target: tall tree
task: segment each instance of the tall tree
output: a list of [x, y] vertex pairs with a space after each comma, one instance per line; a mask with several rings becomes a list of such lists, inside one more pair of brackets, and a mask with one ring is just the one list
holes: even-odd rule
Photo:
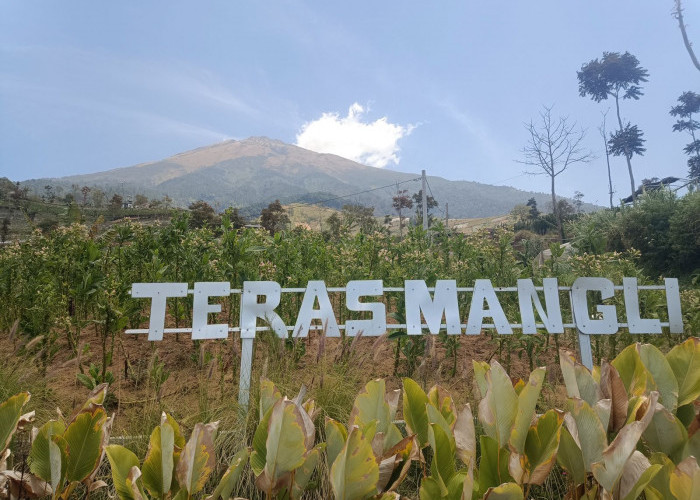
[[82, 198], [83, 201], [82, 204], [84, 207], [87, 203], [87, 200], [88, 196], [91, 191], [91, 188], [87, 186], [84, 186], [81, 188]]
[[123, 201], [123, 197], [120, 195], [115, 193], [112, 197], [110, 201], [110, 205], [112, 209], [121, 209], [122, 207]]
[[635, 200], [635, 184], [631, 160], [633, 154], [640, 154], [644, 153], [642, 131], [628, 122], [624, 124], [621, 116], [619, 103], [620, 99], [631, 99], [638, 100], [642, 93], [640, 84], [647, 81], [648, 71], [640, 66], [637, 58], [628, 52], [621, 54], [617, 52], [604, 52], [601, 60], [595, 59], [583, 65], [577, 73], [579, 84], [579, 92], [582, 97], [590, 96], [594, 101], [599, 102], [606, 100], [610, 97], [614, 97], [619, 128], [616, 132], [612, 133], [609, 141], [610, 153], [616, 156], [625, 156], [629, 173], [632, 196]]
[[392, 206], [396, 210], [399, 217], [399, 221], [400, 237], [402, 238], [403, 221], [403, 217], [402, 212], [404, 208], [412, 209], [413, 203], [411, 198], [408, 194], [408, 190], [398, 190], [397, 186], [397, 194], [393, 197], [393, 201]]
[[684, 147], [684, 151], [689, 157], [688, 162], [689, 172], [688, 170], [689, 179], [695, 184], [700, 183], [700, 140], [696, 135], [696, 131], [700, 131], [700, 122], [693, 118], [700, 113], [700, 94], [689, 91], [684, 93], [678, 98], [679, 104], [671, 108], [670, 114], [678, 119], [673, 126], [673, 131], [678, 132], [685, 131], [690, 134], [692, 141]]
[[567, 116], [552, 120], [552, 107], [544, 106], [540, 114], [540, 122], [536, 124], [532, 120], [524, 126], [530, 135], [527, 145], [522, 149], [524, 159], [519, 162], [534, 167], [538, 170], [527, 172], [534, 175], [547, 175], [550, 179], [553, 213], [555, 217], [560, 236], [563, 236], [562, 225], [562, 219], [556, 197], [555, 184], [555, 179], [570, 166], [577, 163], [587, 163], [593, 159], [593, 154], [581, 144], [586, 134], [583, 129], [577, 129], [576, 123], [570, 123]]
[[356, 228], [363, 234], [371, 234], [377, 227], [377, 223], [374, 214], [374, 207], [366, 206], [359, 204], [347, 204], [343, 206], [341, 213], [343, 224], [349, 232]]
[[268, 207], [261, 211], [261, 226], [267, 230], [272, 235], [284, 229], [289, 224], [290, 220], [286, 212], [282, 206], [279, 200], [276, 200], [269, 204]]
[[212, 227], [218, 223], [218, 217], [213, 207], [203, 200], [199, 200], [192, 203], [188, 206], [191, 216], [189, 221], [191, 227], [195, 228], [206, 227]]
[[[416, 210], [416, 225], [422, 225], [423, 211], [423, 190], [421, 189], [417, 193], [412, 194], [412, 200]], [[427, 202], [428, 222], [428, 226], [431, 225], [434, 218], [432, 214], [430, 213], [432, 209], [438, 206], [438, 203], [433, 196], [428, 195], [426, 198]]]
[[688, 37], [686, 30], [686, 27], [683, 16], [683, 10], [681, 0], [674, 0], [675, 5], [674, 8], [673, 15], [678, 22], [679, 26], [682, 36], [684, 44], [689, 55], [695, 67], [700, 71], [700, 61], [698, 61]]

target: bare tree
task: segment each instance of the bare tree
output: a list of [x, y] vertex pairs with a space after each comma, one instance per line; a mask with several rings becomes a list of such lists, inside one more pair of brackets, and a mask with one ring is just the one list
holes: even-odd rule
[[562, 223], [557, 204], [555, 188], [555, 179], [570, 166], [576, 163], [587, 163], [593, 159], [594, 155], [581, 144], [586, 134], [583, 129], [577, 129], [576, 122], [570, 123], [566, 116], [553, 120], [552, 115], [553, 106], [544, 106], [540, 114], [540, 123], [529, 122], [524, 125], [530, 135], [527, 145], [522, 150], [524, 160], [520, 160], [519, 163], [536, 167], [536, 171], [526, 172], [532, 175], [546, 175], [550, 178], [553, 213], [555, 217], [560, 235], [562, 235]]
[[695, 67], [700, 71], [700, 62], [697, 58], [692, 47], [692, 45], [688, 38], [684, 21], [683, 14], [683, 9], [681, 4], [681, 0], [675, 0], [675, 6], [673, 11], [673, 15], [678, 22], [679, 26], [686, 49]]

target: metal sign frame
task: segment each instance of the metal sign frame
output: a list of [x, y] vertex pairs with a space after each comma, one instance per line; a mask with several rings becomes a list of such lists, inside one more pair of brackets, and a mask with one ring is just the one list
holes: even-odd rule
[[[634, 334], [660, 334], [663, 326], [673, 333], [683, 333], [683, 326], [678, 279], [666, 278], [663, 285], [638, 285], [636, 278], [623, 278], [623, 285], [616, 285], [607, 278], [580, 277], [570, 286], [559, 286], [557, 278], [544, 278], [542, 286], [535, 286], [531, 279], [519, 279], [516, 287], [493, 287], [489, 279], [477, 279], [473, 287], [458, 287], [455, 280], [437, 280], [434, 287], [428, 287], [424, 280], [406, 280], [403, 287], [384, 287], [382, 280], [360, 280], [348, 282], [347, 287], [327, 287], [323, 281], [309, 281], [305, 288], [283, 288], [273, 281], [246, 281], [241, 289], [232, 289], [228, 282], [197, 282], [191, 290], [187, 283], [133, 283], [131, 293], [133, 298], [151, 298], [151, 311], [149, 329], [127, 329], [126, 334], [147, 334], [150, 341], [160, 341], [166, 333], [191, 333], [193, 340], [228, 338], [229, 333], [239, 333], [241, 340], [241, 357], [238, 402], [245, 407], [249, 403], [255, 333], [272, 329], [280, 338], [287, 338], [290, 331], [297, 337], [307, 337], [310, 331], [324, 330], [327, 337], [340, 337], [340, 330], [345, 330], [345, 335], [380, 336], [388, 330], [404, 329], [410, 335], [420, 335], [427, 329], [431, 335], [445, 329], [449, 335], [479, 335], [483, 329], [496, 329], [498, 334], [512, 334], [515, 328], [526, 334], [536, 334], [538, 329], [544, 329], [551, 334], [562, 334], [565, 328], [576, 328], [582, 363], [591, 370], [593, 363], [590, 336], [616, 334], [622, 327]], [[164, 328], [167, 298], [193, 296], [192, 328]], [[665, 290], [668, 319], [665, 323], [655, 318], [640, 318], [639, 290]], [[239, 326], [207, 323], [208, 314], [221, 312], [221, 304], [209, 304], [210, 297], [224, 297], [239, 294], [241, 302]], [[381, 300], [386, 292], [404, 292], [406, 325], [386, 323], [386, 306]], [[346, 309], [353, 312], [371, 312], [372, 319], [348, 320], [342, 325], [338, 324], [327, 293], [346, 293]], [[276, 312], [283, 294], [304, 293], [295, 326], [287, 326]], [[595, 318], [589, 314], [589, 292], [598, 292], [603, 300], [612, 298], [618, 290], [623, 292], [626, 323], [618, 322], [617, 306], [597, 304]], [[498, 294], [517, 293], [521, 323], [510, 323], [500, 304]], [[467, 322], [463, 324], [458, 295], [461, 291], [471, 293]], [[560, 292], [568, 292], [572, 317], [570, 322], [563, 323]], [[361, 302], [360, 297], [380, 298], [375, 302]], [[269, 326], [258, 326], [258, 320], [264, 320]], [[544, 292], [544, 306], [538, 292]], [[535, 310], [541, 321], [535, 321]], [[323, 326], [313, 324], [317, 319]], [[320, 308], [314, 308], [317, 300]], [[491, 323], [483, 322], [490, 317]]]

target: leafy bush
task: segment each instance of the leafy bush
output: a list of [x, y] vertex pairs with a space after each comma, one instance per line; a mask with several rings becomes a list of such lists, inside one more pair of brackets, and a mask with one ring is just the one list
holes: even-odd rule
[[635, 204], [612, 210], [605, 210], [586, 215], [571, 224], [572, 239], [577, 249], [581, 252], [600, 254], [606, 251], [628, 251], [633, 249], [640, 252], [640, 262], [650, 274], [658, 276], [667, 273], [675, 273], [681, 276], [688, 276], [700, 269], [700, 196], [700, 192], [696, 191], [679, 198], [676, 194], [668, 190], [659, 190], [641, 195]]

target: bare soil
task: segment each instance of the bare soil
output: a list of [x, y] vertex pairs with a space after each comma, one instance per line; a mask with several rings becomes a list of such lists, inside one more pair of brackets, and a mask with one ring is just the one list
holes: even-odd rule
[[[394, 371], [396, 343], [385, 336], [344, 341], [334, 338], [321, 339], [319, 332], [312, 332], [307, 339], [298, 339], [296, 349], [301, 354], [295, 361], [293, 344], [286, 348], [281, 340], [256, 339], [253, 382], [266, 375], [292, 397], [304, 383], [310, 397], [336, 383], [338, 391], [346, 391], [349, 402], [365, 382], [375, 378], [387, 378], [387, 389], [400, 388], [402, 376], [410, 375], [427, 389], [437, 383], [449, 390], [458, 403], [473, 402], [472, 360], [488, 361], [495, 358], [508, 369], [514, 381], [529, 376], [529, 364], [526, 354], [505, 344], [499, 348], [498, 340], [507, 341], [506, 335], [459, 336], [456, 369], [452, 377], [453, 358], [447, 356], [438, 336], [429, 336], [423, 359], [412, 373], [406, 373], [406, 358], [401, 354], [397, 375]], [[188, 334], [167, 334], [161, 342], [148, 342], [145, 335], [121, 335], [116, 338], [112, 363], [108, 368], [115, 380], [111, 387], [112, 399], [108, 409], [115, 414], [113, 436], [144, 431], [156, 425], [161, 411], [172, 413], [186, 428], [221, 411], [235, 412], [240, 362], [240, 345], [238, 340], [192, 342]], [[82, 352], [76, 357], [63, 345], [46, 368], [44, 376], [38, 357], [22, 353], [23, 340], [0, 336], [0, 349], [6, 366], [11, 366], [13, 373], [20, 375], [22, 390], [44, 385], [48, 390], [34, 403], [50, 413], [57, 404], [66, 416], [83, 402], [89, 390], [78, 382], [76, 376], [81, 370], [87, 374], [90, 363], [100, 365], [102, 357], [100, 340], [90, 328], [82, 334]], [[563, 403], [563, 393], [553, 338], [547, 349], [539, 355], [538, 364], [548, 367], [548, 382], [543, 391], [542, 401], [549, 405]], [[148, 374], [156, 355], [170, 374], [158, 393]], [[568, 336], [561, 336], [560, 341], [565, 346]]]

